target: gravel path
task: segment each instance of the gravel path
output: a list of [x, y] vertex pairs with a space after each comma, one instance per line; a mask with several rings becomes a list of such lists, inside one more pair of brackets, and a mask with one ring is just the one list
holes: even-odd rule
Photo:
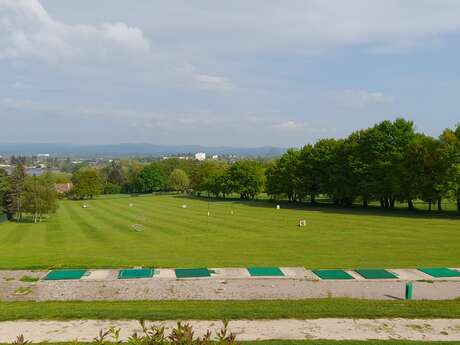
[[[408, 319], [334, 319], [299, 320], [286, 319], [272, 320], [239, 320], [229, 322], [229, 331], [237, 335], [237, 340], [302, 339], [356, 340], [377, 339], [381, 340], [394, 339], [420, 341], [460, 341], [460, 320], [436, 319], [430, 320]], [[125, 340], [134, 332], [140, 332], [139, 322], [135, 321], [107, 321], [84, 320], [80, 321], [22, 321], [0, 322], [0, 343], [10, 342], [19, 334], [23, 334], [27, 340], [38, 342], [91, 341], [96, 337], [101, 329], [107, 329], [111, 327], [121, 328], [121, 339]], [[203, 335], [208, 328], [215, 333], [222, 327], [222, 323], [218, 321], [186, 321], [193, 326], [196, 335]], [[150, 323], [170, 329], [176, 325], [176, 320]]]
[[[303, 276], [293, 268], [290, 276], [279, 278], [262, 278], [240, 277], [238, 269], [231, 270], [227, 269], [224, 274], [212, 278], [184, 279], [177, 279], [168, 275], [168, 270], [164, 270], [154, 277], [145, 279], [124, 280], [116, 279], [117, 270], [98, 270], [81, 280], [61, 281], [41, 281], [29, 283], [21, 281], [21, 277], [43, 277], [47, 272], [19, 271], [0, 271], [0, 300], [7, 301], [50, 301], [83, 300], [81, 301], [104, 300], [242, 300], [265, 299], [295, 299], [341, 297], [368, 299], [404, 299], [406, 282], [402, 280], [368, 280], [360, 279], [344, 281], [336, 280], [314, 280], [308, 276]], [[460, 298], [460, 280], [444, 280], [439, 279], [428, 281], [414, 281], [414, 299], [420, 299], [443, 300]]]

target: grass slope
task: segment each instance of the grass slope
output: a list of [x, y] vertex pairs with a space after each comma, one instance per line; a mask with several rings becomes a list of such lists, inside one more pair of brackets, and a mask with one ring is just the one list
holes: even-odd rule
[[[207, 217], [208, 205], [206, 201], [165, 195], [144, 197], [103, 199], [86, 202], [92, 207], [83, 210], [81, 201], [61, 201], [58, 213], [42, 224], [7, 222], [0, 224], [0, 268], [5, 269], [61, 267], [115, 267], [139, 265], [161, 267], [301, 266], [312, 268], [346, 268], [460, 266], [457, 253], [460, 246], [459, 218], [453, 216], [403, 213], [399, 212], [387, 213], [375, 211], [334, 209], [329, 207], [292, 209], [283, 206], [281, 210], [276, 210], [273, 203], [265, 202], [210, 202], [211, 217]], [[306, 219], [308, 226], [302, 229], [296, 226], [299, 219]], [[142, 224], [142, 232], [133, 231], [132, 224]], [[180, 208], [185, 202], [187, 209]], [[128, 207], [129, 203], [134, 203], [134, 207]]]
[[216, 320], [231, 319], [271, 319], [284, 318], [307, 319], [335, 317], [356, 318], [460, 318], [460, 300], [442, 301], [381, 301], [342, 299], [310, 299], [312, 300], [272, 301], [158, 301], [84, 302], [0, 302], [0, 321], [27, 319], [33, 320], [46, 319], [64, 320], [73, 319], [143, 319], [147, 320], [190, 319]]

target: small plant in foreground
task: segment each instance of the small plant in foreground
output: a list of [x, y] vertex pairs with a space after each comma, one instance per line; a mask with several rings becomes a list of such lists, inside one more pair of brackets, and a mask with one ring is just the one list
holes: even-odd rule
[[12, 344], [17, 345], [24, 345], [29, 344], [32, 342], [25, 340], [25, 338], [22, 334], [18, 336], [17, 336], [16, 340], [13, 341]]
[[26, 276], [21, 277], [20, 280], [22, 282], [36, 282], [40, 279], [36, 277], [33, 277], [25, 275]]
[[[147, 327], [144, 320], [140, 320], [140, 324], [142, 330], [140, 334], [136, 333], [132, 334], [128, 339], [126, 343], [130, 345], [237, 345], [234, 334], [228, 332], [228, 322], [224, 322], [224, 326], [216, 335], [215, 339], [212, 339], [212, 333], [208, 330], [203, 337], [195, 337], [192, 326], [185, 324], [179, 322], [175, 328], [171, 330], [170, 336], [166, 336], [164, 327], [153, 326]], [[94, 343], [98, 345], [121, 344], [119, 328], [111, 328], [105, 331], [101, 329], [98, 336], [94, 339]]]

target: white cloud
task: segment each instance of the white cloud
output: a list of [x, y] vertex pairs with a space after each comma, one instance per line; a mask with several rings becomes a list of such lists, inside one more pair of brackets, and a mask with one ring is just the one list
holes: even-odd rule
[[434, 39], [441, 34], [460, 32], [460, 1], [456, 0], [293, 0], [286, 1], [268, 0], [256, 0], [252, 1], [238, 0], [227, 2], [204, 1], [200, 2], [180, 2], [172, 0], [160, 2], [162, 10], [172, 16], [180, 17], [181, 21], [171, 21], [169, 16], [158, 16], [147, 25], [155, 32], [162, 31], [168, 39], [168, 45], [199, 53], [209, 53], [209, 48], [215, 53], [270, 53], [278, 55], [287, 55], [298, 54], [302, 55], [319, 54], [325, 51], [346, 46], [362, 46], [371, 52], [403, 52]]
[[350, 108], [356, 110], [365, 110], [374, 107], [383, 106], [387, 106], [393, 104], [394, 100], [393, 96], [388, 96], [383, 93], [378, 91], [356, 90], [344, 90], [342, 91], [334, 92], [332, 96], [335, 102], [339, 105], [343, 107]]
[[[163, 85], [170, 84], [212, 91], [227, 91], [233, 88], [232, 83], [223, 77], [201, 72], [193, 64], [182, 62], [182, 58], [174, 57], [154, 46], [139, 27], [130, 26], [122, 22], [106, 22], [95, 25], [69, 24], [53, 19], [38, 0], [0, 0], [0, 59], [34, 59], [47, 62], [52, 65], [66, 65], [62, 70], [79, 70], [85, 73], [91, 70], [93, 74], [98, 73], [125, 81], [129, 79], [135, 82], [144, 82], [151, 85]], [[179, 67], [183, 65], [188, 68]]]
[[113, 54], [134, 55], [150, 53], [150, 43], [139, 28], [130, 27], [123, 23], [103, 23], [97, 26], [87, 25], [71, 25], [59, 22], [51, 18], [38, 0], [0, 0], [0, 31], [4, 33], [0, 37], [0, 58], [36, 58], [50, 62], [81, 59], [91, 57], [102, 61]]

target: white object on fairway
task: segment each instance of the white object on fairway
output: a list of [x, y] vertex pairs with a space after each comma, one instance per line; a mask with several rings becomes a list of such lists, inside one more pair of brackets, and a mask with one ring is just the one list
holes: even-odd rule
[[277, 205], [276, 208], [277, 209], [279, 210], [280, 209], [280, 205]]
[[131, 228], [134, 230], [138, 232], [143, 231], [144, 227], [142, 224], [133, 224], [132, 223]]
[[299, 227], [305, 227], [306, 225], [306, 220], [305, 219], [301, 219], [300, 221], [299, 219]]
[[131, 203], [129, 203], [129, 207], [133, 207], [133, 204]]
[[234, 211], [232, 209], [230, 213], [232, 214], [230, 215], [234, 215]]
[[208, 214], [208, 218], [210, 216], [210, 212], [208, 210], [207, 216]]
[[182, 207], [184, 209], [188, 208], [187, 207], [187, 205], [183, 204]]

